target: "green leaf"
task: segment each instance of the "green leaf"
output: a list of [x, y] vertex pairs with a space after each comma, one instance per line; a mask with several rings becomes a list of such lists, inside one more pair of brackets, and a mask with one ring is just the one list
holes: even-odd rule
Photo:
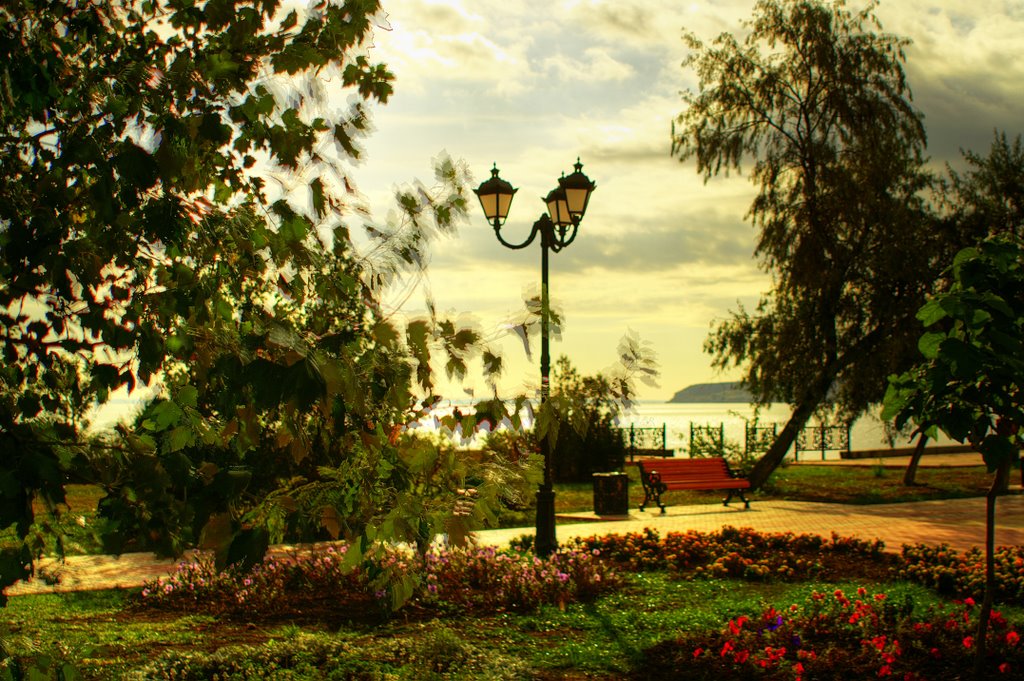
[[927, 333], [921, 336], [918, 343], [918, 349], [926, 359], [935, 359], [938, 355], [940, 345], [946, 339], [947, 335], [938, 331], [933, 333]]
[[1020, 457], [1019, 447], [1008, 438], [990, 433], [982, 442], [979, 448], [989, 472], [994, 472], [1002, 463], [1016, 463]]
[[168, 437], [168, 443], [167, 452], [174, 452], [179, 451], [193, 443], [193, 433], [190, 427], [184, 426], [178, 426], [171, 431]]
[[199, 390], [194, 386], [190, 385], [182, 385], [177, 392], [177, 403], [182, 406], [195, 408], [198, 403]]
[[922, 322], [925, 327], [931, 326], [940, 321], [948, 316], [947, 312], [943, 307], [940, 300], [933, 298], [924, 304], [917, 313], [916, 317]]
[[213, 513], [201, 530], [198, 547], [203, 550], [213, 551], [215, 559], [215, 564], [218, 570], [222, 570], [226, 566], [229, 548], [234, 538], [234, 523], [229, 512]]
[[321, 179], [318, 177], [312, 180], [309, 185], [312, 199], [313, 207], [317, 216], [321, 218], [325, 216], [327, 212], [327, 203], [324, 185]]

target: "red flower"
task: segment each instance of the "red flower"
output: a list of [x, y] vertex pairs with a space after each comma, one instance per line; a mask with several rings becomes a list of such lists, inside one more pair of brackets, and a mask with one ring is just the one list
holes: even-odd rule
[[696, 648], [693, 654], [693, 657], [696, 658], [700, 657], [703, 652], [703, 648]]
[[1005, 639], [1007, 644], [1013, 646], [1017, 645], [1020, 640], [1019, 634], [1015, 631], [1009, 631], [1006, 635]]
[[749, 658], [749, 651], [743, 650], [735, 653], [733, 657], [734, 662], [738, 664], [742, 664], [746, 662]]
[[1009, 663], [1003, 662], [1005, 663], [1000, 664], [998, 668], [1001, 674], [1002, 673], [1007, 673], [1010, 671], [1011, 667]]
[[727, 653], [734, 649], [732, 642], [726, 641], [721, 651], [720, 656], [725, 657]]
[[963, 639], [963, 644], [965, 648], [969, 648], [973, 647], [974, 641], [973, 637], [972, 636], [968, 636]]
[[747, 616], [741, 616], [735, 620], [730, 620], [729, 625], [730, 632], [734, 635], [738, 635], [744, 624], [750, 620]]

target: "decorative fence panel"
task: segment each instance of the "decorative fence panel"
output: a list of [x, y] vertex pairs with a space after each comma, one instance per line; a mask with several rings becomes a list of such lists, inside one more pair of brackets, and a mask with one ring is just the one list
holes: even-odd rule
[[631, 425], [627, 428], [620, 428], [624, 442], [629, 452], [631, 462], [637, 454], [667, 457], [672, 456], [672, 452], [666, 449], [667, 437], [666, 424], [659, 427], [638, 427]]
[[745, 445], [745, 451], [747, 455], [758, 452], [763, 452], [767, 450], [775, 440], [777, 436], [777, 424], [772, 424], [769, 426], [758, 426], [747, 422], [746, 428]]
[[798, 461], [800, 452], [820, 451], [822, 460], [825, 460], [827, 451], [850, 451], [850, 425], [820, 425], [803, 428], [798, 435], [795, 448], [794, 457]]
[[689, 454], [692, 457], [709, 456], [722, 456], [725, 448], [724, 431], [724, 424], [714, 425], [696, 425], [691, 422], [690, 427]]

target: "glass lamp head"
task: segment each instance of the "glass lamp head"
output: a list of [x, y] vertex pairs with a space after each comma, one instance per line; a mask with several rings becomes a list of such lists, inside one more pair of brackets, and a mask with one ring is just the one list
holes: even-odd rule
[[590, 195], [597, 186], [582, 171], [582, 164], [578, 158], [574, 168], [574, 172], [567, 177], [560, 178], [560, 188], [564, 190], [569, 213], [577, 220], [583, 216], [586, 210]]
[[507, 218], [513, 197], [517, 190], [508, 182], [499, 177], [499, 171], [495, 165], [491, 172], [492, 176], [481, 184], [475, 191], [485, 215], [489, 222], [503, 223]]

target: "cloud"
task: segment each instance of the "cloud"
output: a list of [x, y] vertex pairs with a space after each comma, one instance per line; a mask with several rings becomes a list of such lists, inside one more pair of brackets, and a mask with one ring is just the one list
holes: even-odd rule
[[635, 70], [630, 64], [617, 60], [607, 49], [594, 47], [584, 50], [584, 60], [579, 60], [567, 55], [562, 54], [550, 57], [543, 61], [542, 70], [561, 81], [590, 83], [597, 82], [611, 82], [627, 80], [635, 75]]
[[1014, 0], [977, 0], [969, 4], [920, 0], [912, 3], [886, 3], [877, 11], [886, 31], [912, 38], [913, 43], [906, 51], [908, 81], [914, 93], [915, 103], [924, 113], [930, 153], [939, 162], [959, 163], [961, 147], [987, 153], [994, 128], [1007, 131], [1012, 135], [1022, 132], [1021, 113], [1024, 109], [1024, 90], [1019, 86], [1024, 80], [1024, 63], [1020, 58], [1020, 37], [1024, 30], [1024, 5]]

